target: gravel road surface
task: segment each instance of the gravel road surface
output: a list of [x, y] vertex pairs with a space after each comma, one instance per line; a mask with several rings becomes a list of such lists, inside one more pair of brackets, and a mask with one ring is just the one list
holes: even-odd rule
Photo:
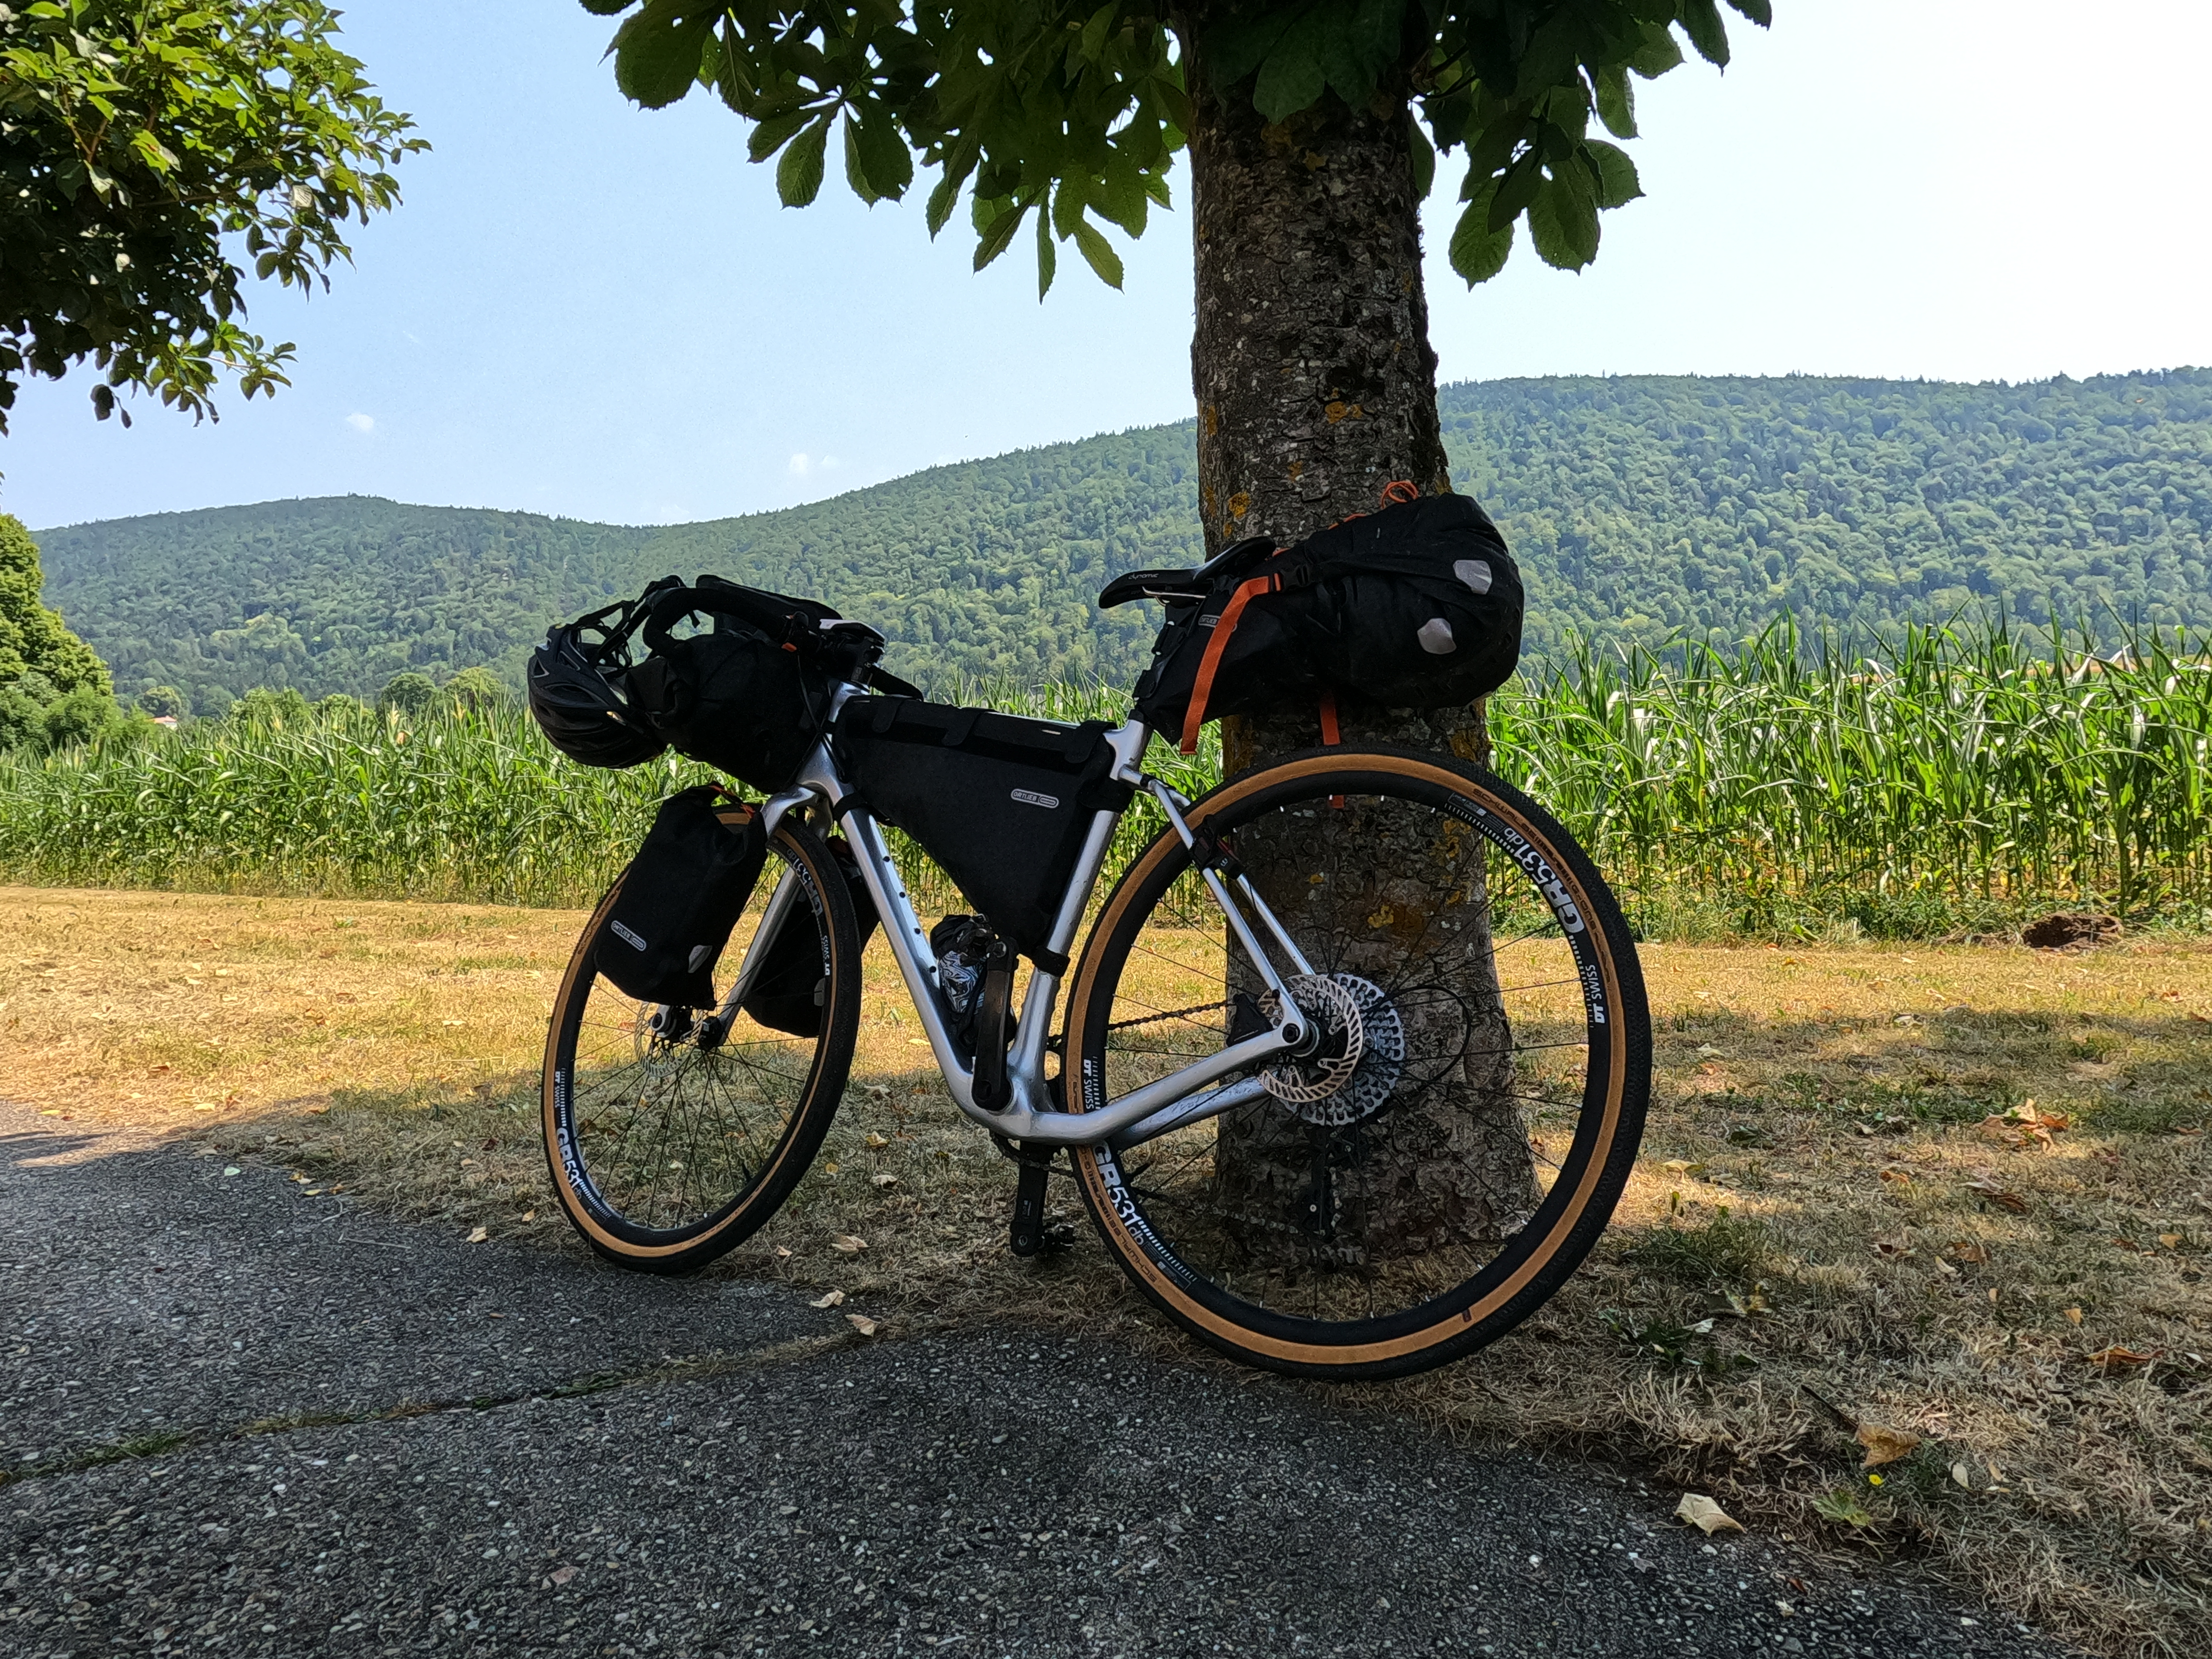
[[0, 1106], [0, 1650], [15, 1656], [193, 1654], [1182, 1656], [1207, 1654], [1567, 1656], [2051, 1655], [2060, 1650], [1985, 1609], [1959, 1604], [1906, 1575], [1847, 1576], [1763, 1538], [1706, 1540], [1669, 1518], [1676, 1494], [1572, 1463], [1469, 1449], [1261, 1376], [1235, 1377], [1020, 1331], [871, 1342], [781, 1287], [639, 1278], [519, 1246], [471, 1245], [298, 1194], [281, 1170], [204, 1158], [177, 1144], [102, 1134]]

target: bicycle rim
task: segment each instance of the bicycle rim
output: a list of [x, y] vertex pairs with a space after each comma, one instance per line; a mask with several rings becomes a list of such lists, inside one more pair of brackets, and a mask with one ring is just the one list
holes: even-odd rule
[[[1473, 768], [1401, 750], [1317, 750], [1231, 781], [1191, 809], [1243, 862], [1325, 985], [1293, 990], [1330, 1032], [1337, 1052], [1272, 1067], [1251, 1103], [1123, 1151], [1094, 1147], [1078, 1158], [1087, 1199], [1112, 1249], [1146, 1293], [1193, 1333], [1246, 1360], [1278, 1369], [1338, 1375], [1389, 1375], [1440, 1363], [1501, 1335], [1557, 1289], [1603, 1228], [1633, 1160], [1648, 1091], [1650, 1034], [1633, 950], [1603, 881], [1560, 829], [1524, 798]], [[1106, 904], [1071, 997], [1069, 1050], [1080, 1065], [1079, 1107], [1089, 1110], [1267, 1025], [1261, 985], [1171, 834], [1140, 854]]]

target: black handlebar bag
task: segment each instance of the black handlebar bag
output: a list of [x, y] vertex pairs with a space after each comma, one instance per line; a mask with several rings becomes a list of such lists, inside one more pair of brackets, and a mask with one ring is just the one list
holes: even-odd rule
[[1109, 777], [1115, 762], [1103, 721], [1062, 724], [902, 697], [872, 696], [849, 700], [837, 718], [833, 745], [853, 793], [881, 820], [907, 833], [940, 866], [992, 928], [1034, 960], [1045, 952], [1058, 907], [1097, 811], [1125, 807], [1133, 791]]
[[645, 1001], [702, 1008], [715, 1005], [712, 972], [761, 874], [768, 848], [758, 812], [709, 784], [683, 791], [663, 802], [651, 830], [623, 877], [594, 959], [597, 969], [626, 994]]
[[1257, 713], [1346, 693], [1386, 708], [1463, 706], [1498, 689], [1518, 665], [1524, 597], [1519, 573], [1494, 525], [1471, 496], [1419, 496], [1340, 521], [1285, 550], [1257, 538], [1237, 557], [1225, 558], [1205, 597], [1171, 603], [1151, 665], [1135, 686], [1135, 708], [1154, 729], [1179, 737], [1183, 752], [1192, 752], [1202, 722], [1227, 714]]
[[[650, 653], [629, 672], [634, 708], [678, 751], [714, 766], [769, 793], [787, 787], [824, 731], [832, 688], [832, 666], [824, 660], [820, 624], [838, 619], [838, 612], [820, 602], [773, 594], [704, 575], [695, 586], [673, 588], [649, 599], [641, 635]], [[712, 628], [678, 638], [673, 629], [705, 619]]]

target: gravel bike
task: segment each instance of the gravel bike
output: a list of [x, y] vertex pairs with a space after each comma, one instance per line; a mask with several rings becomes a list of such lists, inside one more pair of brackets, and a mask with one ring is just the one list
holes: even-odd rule
[[[1188, 799], [1143, 767], [1151, 731], [1138, 719], [1097, 734], [1113, 797], [1090, 814], [1064, 882], [1039, 897], [1050, 923], [1015, 1010], [1010, 952], [953, 955], [923, 922], [833, 729], [786, 788], [762, 804], [769, 859], [723, 955], [736, 970], [714, 1008], [645, 1005], [623, 996], [594, 966], [619, 884], [588, 921], [559, 990], [544, 1056], [542, 1124], [559, 1202], [594, 1249], [626, 1267], [670, 1273], [700, 1267], [750, 1236], [785, 1201], [817, 1154], [844, 1093], [860, 1024], [863, 905], [872, 907], [951, 1102], [1020, 1162], [1012, 1246], [1036, 1249], [1048, 1164], [1063, 1150], [1099, 1237], [1140, 1292], [1186, 1331], [1238, 1360], [1282, 1372], [1343, 1378], [1407, 1375], [1469, 1353], [1507, 1332], [1560, 1287], [1607, 1224], [1638, 1153], [1649, 1093], [1650, 1039], [1643, 980], [1630, 933], [1599, 871], [1545, 810], [1487, 771], [1444, 755], [1346, 743], [1289, 755]], [[817, 1018], [765, 1026], [747, 1012], [775, 942], [796, 927], [806, 939]], [[1093, 902], [1122, 813], [1141, 801], [1162, 825]], [[833, 689], [837, 727], [880, 702], [856, 678]], [[1049, 738], [1077, 728], [1032, 721]]]

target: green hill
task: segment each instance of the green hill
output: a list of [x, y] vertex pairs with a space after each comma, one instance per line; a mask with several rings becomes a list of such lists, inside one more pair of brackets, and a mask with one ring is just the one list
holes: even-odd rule
[[[1454, 385], [1441, 398], [1455, 477], [1496, 515], [1528, 574], [1534, 648], [1572, 629], [1648, 635], [1687, 628], [1741, 635], [1786, 613], [1804, 622], [1878, 624], [1985, 603], [2030, 623], [2105, 611], [2161, 622], [2212, 623], [2212, 371], [2187, 370], [2014, 386], [1808, 379], [1570, 378]], [[112, 520], [40, 532], [50, 599], [111, 663], [121, 691], [165, 680], [194, 692], [270, 684], [367, 695], [402, 668], [441, 672], [486, 661], [512, 678], [545, 626], [664, 574], [707, 571], [821, 598], [885, 629], [901, 671], [1127, 680], [1144, 662], [1156, 617], [1096, 611], [1091, 596], [1115, 573], [1198, 556], [1192, 428], [1184, 422], [934, 469], [811, 506], [697, 525], [636, 528], [347, 496]]]

